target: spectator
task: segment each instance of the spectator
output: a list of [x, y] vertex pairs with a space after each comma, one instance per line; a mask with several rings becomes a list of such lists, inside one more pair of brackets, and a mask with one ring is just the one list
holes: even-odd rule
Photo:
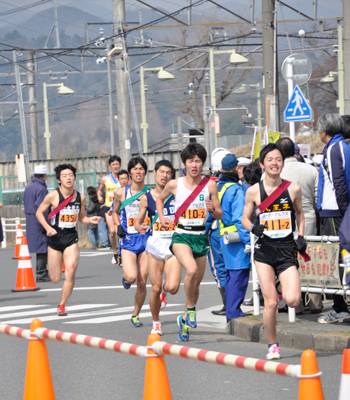
[[245, 166], [249, 165], [251, 162], [251, 160], [245, 157], [240, 157], [236, 160], [238, 160], [238, 167], [237, 171], [240, 182], [241, 185], [245, 193], [249, 186], [245, 181], [244, 173], [243, 173]]
[[[345, 143], [343, 134], [344, 130], [344, 122], [342, 118], [339, 114], [328, 113], [320, 116], [317, 123], [317, 126], [321, 141], [326, 144], [323, 153], [323, 158], [320, 165], [318, 190], [317, 197], [317, 208], [319, 209], [321, 221], [321, 235], [331, 236], [332, 235], [338, 236], [338, 230], [349, 203], [350, 183], [350, 147]], [[330, 323], [343, 322], [344, 319], [350, 317], [346, 303], [341, 295], [333, 295], [334, 304], [332, 309], [328, 315], [319, 317], [318, 322], [326, 324]], [[342, 272], [340, 268], [341, 276]]]
[[[3, 230], [1, 220], [1, 216], [0, 219], [0, 242], [4, 241], [3, 240]], [[0, 201], [0, 209], [1, 207], [2, 209], [3, 205]]]
[[117, 174], [118, 179], [121, 186], [121, 187], [125, 187], [130, 184], [130, 180], [129, 175], [127, 171], [128, 170], [121, 169]]
[[[85, 208], [87, 217], [100, 216], [101, 218], [100, 222], [96, 225], [91, 223], [87, 224], [88, 234], [92, 244], [91, 250], [96, 250], [98, 246], [99, 242], [99, 232], [101, 235], [102, 247], [109, 250], [108, 241], [108, 237], [106, 227], [106, 223], [104, 219], [105, 210], [104, 209], [104, 205], [99, 203], [96, 189], [91, 186], [87, 188], [87, 192], [89, 199], [88, 205]], [[104, 225], [103, 224], [101, 230], [100, 226], [101, 221]]]
[[[47, 172], [47, 167], [44, 165], [38, 165], [34, 167], [34, 177], [31, 183], [25, 188], [23, 200], [24, 206], [24, 210], [26, 217], [26, 234], [30, 253], [36, 253], [36, 282], [49, 282], [50, 280], [47, 268], [47, 255], [46, 232], [43, 231], [41, 225], [36, 217], [36, 212], [38, 208], [43, 201], [48, 192], [46, 184]], [[48, 214], [47, 210], [44, 215], [47, 221]]]
[[[291, 139], [287, 137], [279, 139], [276, 143], [277, 148], [284, 153], [285, 157], [284, 167], [281, 173], [281, 178], [296, 183], [301, 187], [302, 193], [302, 206], [304, 213], [305, 219], [304, 236], [317, 235], [316, 214], [315, 210], [316, 206], [317, 191], [318, 181], [318, 174], [316, 168], [304, 162], [299, 162], [295, 156], [295, 145]], [[319, 313], [322, 309], [322, 297], [318, 294], [310, 293], [310, 299], [309, 306], [311, 313]], [[303, 311], [303, 307], [301, 304], [296, 311], [298, 313]]]

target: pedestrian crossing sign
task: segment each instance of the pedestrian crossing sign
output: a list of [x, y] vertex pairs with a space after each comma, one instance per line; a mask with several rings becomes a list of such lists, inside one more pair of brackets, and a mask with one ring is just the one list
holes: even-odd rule
[[286, 108], [284, 112], [284, 118], [285, 122], [311, 121], [312, 115], [311, 108], [309, 104], [306, 100], [303, 94], [298, 85], [296, 85]]

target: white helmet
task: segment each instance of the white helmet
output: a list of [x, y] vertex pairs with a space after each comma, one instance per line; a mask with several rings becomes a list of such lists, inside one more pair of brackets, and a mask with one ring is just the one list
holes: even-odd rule
[[211, 172], [214, 173], [220, 171], [222, 166], [221, 164], [222, 160], [227, 154], [231, 154], [232, 153], [224, 148], [220, 147], [213, 150], [211, 157]]

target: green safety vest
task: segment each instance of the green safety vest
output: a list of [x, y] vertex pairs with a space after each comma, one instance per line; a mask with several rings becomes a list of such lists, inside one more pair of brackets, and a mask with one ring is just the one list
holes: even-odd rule
[[[225, 232], [236, 232], [237, 230], [237, 228], [233, 225], [225, 226], [222, 220], [219, 220], [220, 230], [220, 236], [223, 236]], [[227, 189], [233, 185], [237, 184], [238, 183], [228, 182], [230, 183], [225, 183], [218, 194], [218, 198], [221, 205], [222, 199]]]

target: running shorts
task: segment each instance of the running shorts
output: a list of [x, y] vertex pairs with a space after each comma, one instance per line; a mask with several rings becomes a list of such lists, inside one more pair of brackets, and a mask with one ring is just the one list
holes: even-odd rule
[[145, 251], [146, 247], [147, 241], [149, 237], [147, 234], [143, 235], [139, 233], [135, 233], [137, 234], [128, 235], [128, 234], [120, 240], [120, 249], [123, 250], [127, 250], [137, 255]]
[[153, 255], [153, 256], [166, 262], [169, 258], [173, 257], [173, 255], [169, 248], [171, 243], [172, 238], [165, 238], [149, 236], [146, 247], [146, 251], [147, 255], [149, 253]]
[[78, 234], [76, 230], [74, 228], [74, 232], [70, 233], [63, 233], [57, 232], [57, 234], [53, 236], [48, 236], [47, 239], [47, 246], [51, 247], [54, 250], [59, 251], [63, 253], [65, 249], [71, 246], [76, 243], [78, 243]]
[[207, 235], [202, 235], [180, 234], [176, 232], [173, 235], [170, 247], [171, 252], [174, 254], [172, 247], [174, 243], [186, 244], [191, 248], [194, 258], [197, 258], [205, 256], [209, 253], [210, 249], [209, 240]]
[[274, 269], [276, 276], [290, 267], [295, 266], [299, 269], [299, 265], [297, 259], [297, 254], [296, 245], [294, 241], [290, 241], [283, 243], [279, 243], [275, 245], [270, 243], [267, 243], [263, 240], [259, 241], [255, 244], [254, 251], [254, 261], [255, 261], [269, 265]]

